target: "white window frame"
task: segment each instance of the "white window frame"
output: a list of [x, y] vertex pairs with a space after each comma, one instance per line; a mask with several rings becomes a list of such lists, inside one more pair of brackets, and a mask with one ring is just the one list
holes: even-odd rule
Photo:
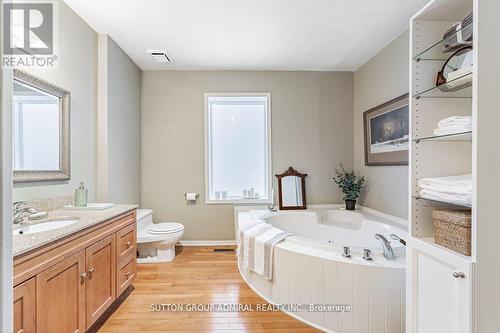
[[[267, 204], [272, 203], [273, 197], [272, 158], [271, 145], [272, 139], [271, 130], [271, 93], [204, 93], [204, 127], [205, 131], [204, 135], [205, 145], [205, 204]], [[267, 188], [268, 198], [262, 199], [224, 199], [214, 200], [210, 199], [210, 188], [211, 182], [210, 165], [210, 149], [209, 140], [210, 136], [209, 111], [209, 97], [266, 97], [267, 119], [267, 134], [266, 138], [267, 146], [266, 162], [267, 170]]]

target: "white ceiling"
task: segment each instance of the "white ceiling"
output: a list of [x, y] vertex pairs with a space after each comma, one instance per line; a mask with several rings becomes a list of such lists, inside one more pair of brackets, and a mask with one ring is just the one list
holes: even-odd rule
[[[65, 0], [65, 2], [98, 32], [108, 34], [143, 70], [166, 69], [211, 69], [352, 71], [356, 69], [381, 49], [408, 26], [409, 18], [429, 0]], [[145, 49], [165, 49], [175, 64], [155, 63]]]

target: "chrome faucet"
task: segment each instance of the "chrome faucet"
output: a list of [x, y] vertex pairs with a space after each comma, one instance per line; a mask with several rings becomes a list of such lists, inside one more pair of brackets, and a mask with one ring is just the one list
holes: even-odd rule
[[269, 211], [272, 212], [276, 212], [277, 210], [274, 205], [269, 205], [268, 208]]
[[380, 234], [375, 234], [375, 238], [379, 240], [381, 242], [383, 250], [383, 256], [388, 260], [395, 260], [395, 256], [392, 248], [389, 241], [382, 235]]
[[39, 213], [35, 208], [31, 207], [30, 208], [30, 203], [25, 201], [19, 201], [13, 203], [13, 224], [18, 224], [23, 221], [25, 216], [29, 216], [30, 215]]

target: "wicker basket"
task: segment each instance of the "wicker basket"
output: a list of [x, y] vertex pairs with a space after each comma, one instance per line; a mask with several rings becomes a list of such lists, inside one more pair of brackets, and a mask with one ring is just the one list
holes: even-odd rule
[[471, 255], [471, 212], [466, 210], [434, 209], [432, 215], [435, 233], [435, 242], [440, 245], [464, 255], [469, 256]]

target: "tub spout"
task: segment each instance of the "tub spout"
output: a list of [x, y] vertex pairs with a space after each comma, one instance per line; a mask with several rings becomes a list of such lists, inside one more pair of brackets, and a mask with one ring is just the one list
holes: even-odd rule
[[381, 242], [383, 250], [383, 256], [388, 260], [395, 260], [395, 256], [392, 248], [389, 241], [382, 235], [380, 234], [375, 234], [375, 238], [379, 240]]

